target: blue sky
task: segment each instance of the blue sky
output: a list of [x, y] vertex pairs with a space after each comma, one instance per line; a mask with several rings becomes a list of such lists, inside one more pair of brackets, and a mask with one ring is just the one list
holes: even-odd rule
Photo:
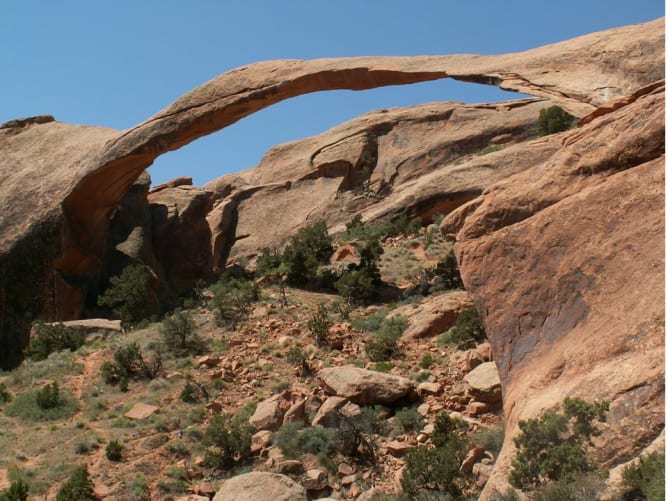
[[[186, 92], [225, 71], [257, 61], [272, 59], [375, 55], [403, 55], [471, 53], [490, 54], [519, 51], [608, 28], [652, 20], [665, 14], [664, 0], [594, 0], [526, 1], [522, 0], [457, 2], [444, 0], [282, 0], [215, 1], [211, 0], [60, 0], [17, 0], [3, 2], [0, 18], [0, 69], [0, 123], [19, 117], [48, 113], [65, 122], [125, 129], [139, 123]], [[442, 81], [357, 92], [339, 91], [310, 94], [279, 103], [218, 132], [159, 158], [150, 170], [155, 185], [180, 175], [192, 176], [197, 186], [224, 174], [239, 171], [257, 164], [266, 150], [276, 144], [316, 134], [369, 110], [447, 100], [482, 102], [518, 97], [488, 86]]]

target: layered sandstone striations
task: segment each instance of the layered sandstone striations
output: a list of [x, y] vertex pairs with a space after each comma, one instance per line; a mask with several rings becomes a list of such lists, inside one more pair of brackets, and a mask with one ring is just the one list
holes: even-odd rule
[[506, 420], [506, 436], [503, 450], [481, 499], [494, 499], [493, 492], [505, 490], [518, 422], [557, 407], [567, 396], [610, 401], [611, 407], [604, 434], [596, 440], [598, 460], [608, 469], [635, 457], [659, 436], [664, 428], [664, 208], [665, 96], [662, 82], [617, 110], [595, 119], [579, 129], [560, 134], [561, 147], [550, 159], [492, 186], [479, 198], [455, 211], [443, 223], [442, 232], [456, 238], [455, 248], [466, 286], [484, 320], [501, 378]]

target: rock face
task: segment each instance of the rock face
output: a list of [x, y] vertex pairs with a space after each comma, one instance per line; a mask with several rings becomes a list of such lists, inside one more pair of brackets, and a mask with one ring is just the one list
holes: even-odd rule
[[214, 496], [213, 501], [304, 501], [308, 499], [305, 489], [285, 475], [265, 472], [251, 472], [233, 477], [225, 481], [222, 488]]
[[[110, 219], [136, 179], [160, 155], [233, 123], [247, 115], [286, 98], [319, 90], [368, 88], [446, 78], [496, 85], [549, 99], [580, 117], [596, 111], [596, 107], [611, 99], [623, 98], [663, 76], [664, 23], [659, 20], [647, 24], [615, 29], [516, 54], [480, 56], [369, 57], [256, 63], [224, 74], [199, 87], [144, 122], [126, 131], [61, 124], [46, 116], [12, 121], [0, 127], [0, 317], [0, 366], [7, 367], [15, 363], [26, 343], [30, 322], [36, 318], [75, 319], [82, 315], [86, 297], [96, 285], [95, 280], [108, 258]], [[385, 185], [405, 184], [401, 197], [387, 197], [366, 215], [372, 218], [393, 212], [408, 204], [415, 213], [446, 212], [477, 195], [490, 182], [521, 169], [557, 148], [550, 139], [507, 152], [493, 163], [490, 158], [473, 162], [485, 182], [453, 184], [453, 192], [437, 187], [431, 192], [439, 201], [425, 196], [425, 186], [434, 186], [445, 174], [430, 171], [419, 184], [412, 176], [412, 168], [383, 162], [379, 154], [374, 158], [374, 148], [411, 149], [417, 172], [428, 172], [434, 164], [427, 149], [420, 154], [398, 125], [389, 127], [375, 117], [373, 127], [332, 141], [331, 146], [312, 153], [313, 164], [304, 175], [302, 164], [285, 172], [269, 167], [276, 150], [267, 155], [265, 166], [243, 179], [229, 201], [219, 202], [227, 196], [226, 190], [211, 190], [217, 203], [207, 216], [212, 248], [198, 255], [197, 262], [209, 259], [213, 272], [226, 257], [230, 247], [254, 218], [251, 204], [242, 203], [257, 190], [274, 191], [274, 201], [294, 199], [295, 192], [287, 191], [294, 178], [317, 188], [317, 199], [336, 198], [338, 192], [362, 180], [375, 162], [370, 183], [381, 196]], [[475, 108], [450, 106], [421, 116], [423, 134], [428, 134], [435, 115], [464, 116]], [[147, 251], [141, 223], [124, 246], [114, 248], [122, 253]], [[268, 242], [278, 241], [304, 222], [303, 207], [295, 208], [293, 221], [280, 226], [281, 234], [267, 233]], [[192, 206], [200, 223], [192, 229], [198, 237], [207, 233], [200, 216], [209, 203], [203, 193]], [[541, 106], [536, 101], [488, 107], [490, 113]], [[483, 148], [499, 134], [497, 126], [481, 131], [476, 147]], [[514, 118], [515, 129], [501, 131], [522, 137], [530, 131]], [[454, 156], [441, 146], [436, 163], [445, 162]], [[473, 153], [471, 147], [452, 142], [447, 148]], [[312, 216], [326, 216], [328, 212], [321, 207]], [[510, 171], [498, 167], [509, 158]], [[312, 198], [299, 202], [311, 208]], [[456, 169], [444, 178], [457, 178]], [[162, 258], [173, 264], [173, 255]], [[180, 181], [169, 188], [183, 188]]]
[[466, 287], [472, 294], [490, 338], [503, 389], [506, 428], [505, 445], [481, 499], [493, 499], [494, 490], [504, 491], [519, 420], [537, 416], [559, 405], [566, 396], [609, 401], [611, 406], [605, 431], [597, 441], [598, 459], [609, 468], [635, 457], [664, 430], [664, 237], [664, 174], [665, 164], [664, 83], [660, 82], [637, 93], [621, 107], [605, 106], [609, 113], [594, 118], [580, 128], [558, 135], [563, 146], [548, 160], [490, 187], [483, 196], [456, 210], [443, 223], [442, 232], [456, 238], [455, 249]]

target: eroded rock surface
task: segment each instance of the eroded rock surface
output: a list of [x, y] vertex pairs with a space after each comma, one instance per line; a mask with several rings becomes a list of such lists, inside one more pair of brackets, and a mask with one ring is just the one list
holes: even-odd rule
[[305, 489], [300, 485], [285, 475], [266, 472], [251, 472], [235, 476], [225, 481], [222, 487], [214, 496], [213, 501], [247, 501], [251, 500], [260, 501], [304, 501], [308, 499]]
[[349, 366], [324, 368], [318, 374], [321, 384], [326, 391], [338, 397], [344, 397], [355, 403], [362, 405], [390, 404], [409, 394], [415, 387], [414, 383], [409, 379], [401, 377]]
[[472, 294], [490, 338], [503, 389], [506, 430], [505, 445], [481, 499], [493, 499], [494, 490], [505, 491], [518, 420], [535, 417], [559, 405], [566, 396], [612, 402], [605, 433], [597, 440], [599, 460], [608, 468], [629, 460], [655, 439], [664, 429], [664, 237], [664, 181], [665, 157], [664, 90], [662, 82], [620, 108], [559, 136], [563, 146], [550, 159], [490, 187], [481, 197], [455, 211], [443, 223], [441, 231], [456, 238], [455, 249], [466, 287]]

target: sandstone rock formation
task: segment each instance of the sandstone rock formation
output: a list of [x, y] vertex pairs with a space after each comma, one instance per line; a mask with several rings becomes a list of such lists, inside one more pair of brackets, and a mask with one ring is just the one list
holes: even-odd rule
[[481, 499], [494, 499], [493, 492], [505, 490], [518, 420], [537, 416], [559, 405], [567, 395], [592, 400], [610, 400], [611, 407], [605, 432], [597, 439], [598, 459], [608, 468], [634, 458], [664, 430], [664, 242], [665, 94], [663, 81], [635, 94], [623, 107], [608, 106], [609, 113], [594, 118], [580, 128], [558, 135], [563, 146], [550, 159], [490, 187], [481, 197], [456, 210], [443, 223], [441, 231], [456, 238], [455, 249], [466, 288], [472, 295], [490, 338], [503, 389], [506, 435], [503, 449]]
[[308, 499], [304, 488], [285, 475], [265, 472], [251, 472], [235, 476], [225, 481], [222, 488], [214, 496], [213, 501], [247, 501], [251, 500], [260, 501], [304, 501]]
[[346, 398], [355, 403], [362, 405], [391, 404], [408, 395], [410, 391], [415, 389], [414, 383], [409, 379], [350, 366], [324, 368], [318, 374], [321, 384], [325, 390], [334, 395]]
[[[0, 313], [0, 366], [6, 367], [15, 362], [26, 343], [29, 323], [36, 318], [69, 319], [81, 317], [87, 295], [98, 285], [97, 278], [108, 257], [110, 219], [133, 183], [158, 155], [222, 128], [255, 111], [286, 98], [313, 91], [333, 89], [359, 89], [445, 78], [492, 84], [550, 99], [580, 117], [595, 111], [597, 106], [613, 98], [622, 98], [661, 77], [663, 70], [663, 19], [649, 23], [611, 30], [516, 54], [492, 56], [469, 56], [371, 57], [257, 63], [225, 73], [189, 93], [143, 123], [126, 131], [62, 124], [49, 117], [15, 120], [0, 127]], [[247, 211], [239, 204], [256, 189], [245, 185], [235, 196], [233, 203], [219, 204], [206, 218], [211, 229], [211, 269], [217, 269], [243, 226]], [[349, 153], [339, 150], [345, 144], [367, 153], [351, 157], [373, 162], [373, 138], [366, 131], [361, 137], [337, 138], [333, 149], [314, 152], [318, 172], [347, 173], [333, 184], [326, 175], [313, 181], [322, 185], [320, 198], [359, 178], [348, 174]], [[278, 195], [286, 189], [281, 177], [266, 176], [266, 169], [258, 169], [253, 183], [273, 184]], [[487, 183], [470, 190], [451, 193], [450, 209], [477, 194]], [[122, 253], [140, 250], [142, 224], [127, 244], [115, 248]], [[403, 176], [388, 166], [375, 165], [376, 182]], [[522, 156], [522, 151], [555, 147], [550, 141], [507, 153], [501, 158]], [[395, 134], [380, 138], [382, 130], [375, 137], [389, 142], [401, 149], [403, 136]], [[404, 201], [423, 191], [424, 182], [406, 188]], [[491, 163], [481, 162], [480, 169], [494, 170]], [[390, 210], [381, 206], [373, 217]], [[293, 230], [301, 221], [286, 224]], [[443, 161], [449, 157], [444, 151], [439, 155]], [[488, 131], [480, 137], [491, 140]], [[365, 166], [356, 160], [363, 173]], [[274, 240], [284, 235], [269, 235]], [[217, 198], [224, 194], [215, 190]]]

